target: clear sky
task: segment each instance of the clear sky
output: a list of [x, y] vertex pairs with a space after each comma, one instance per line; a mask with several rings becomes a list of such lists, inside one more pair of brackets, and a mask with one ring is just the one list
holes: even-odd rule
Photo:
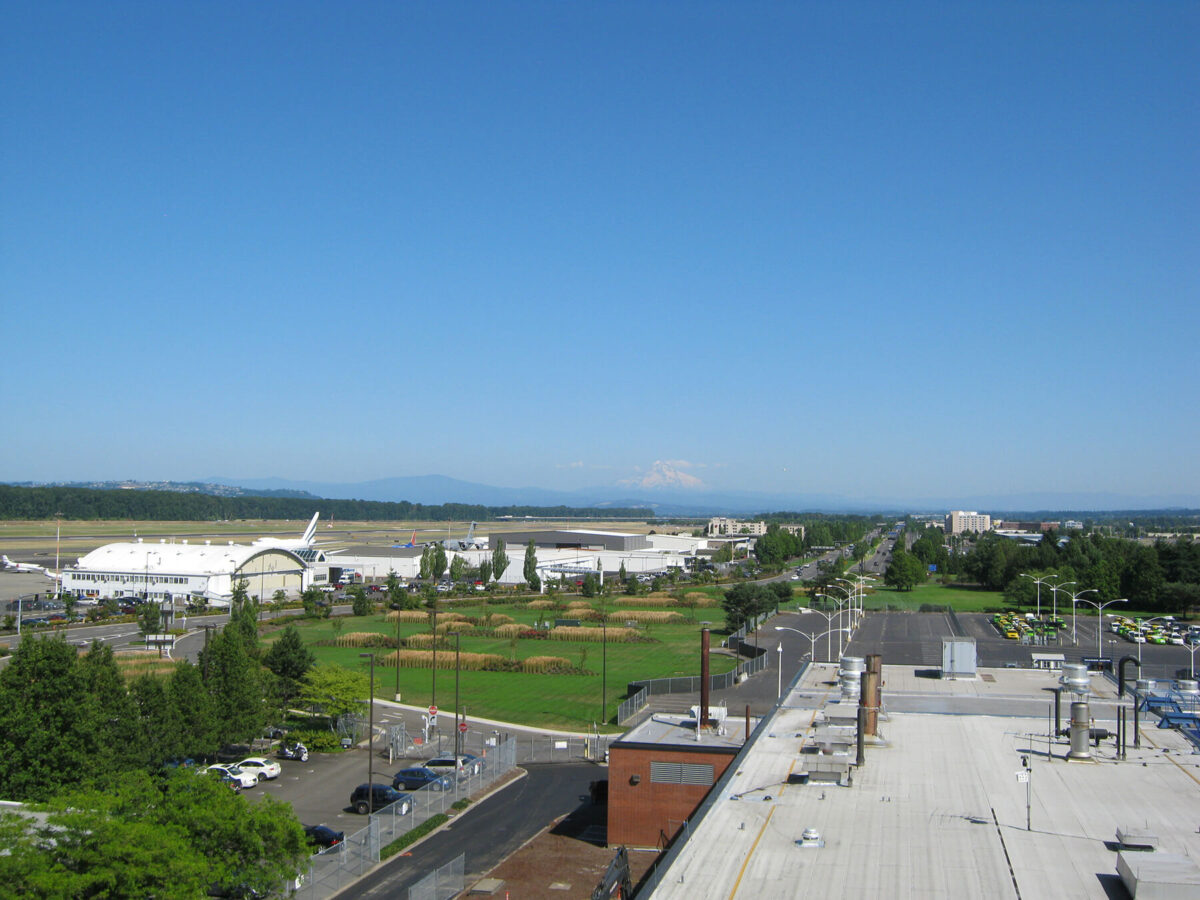
[[1200, 190], [1200, 5], [1193, 2], [620, 3], [6, 2], [0, 4], [0, 265], [5, 355], [0, 480], [286, 476], [339, 482], [436, 473], [489, 484], [574, 488], [639, 478], [661, 460], [712, 488], [904, 497], [961, 492], [1100, 491], [1169, 495], [1200, 493]]

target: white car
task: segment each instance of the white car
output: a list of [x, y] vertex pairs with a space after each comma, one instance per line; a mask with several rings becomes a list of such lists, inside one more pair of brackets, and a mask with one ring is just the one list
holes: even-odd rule
[[261, 757], [252, 757], [235, 764], [244, 771], [256, 774], [258, 780], [273, 780], [281, 774], [282, 768], [277, 762]]
[[236, 765], [211, 765], [204, 771], [209, 772], [213, 772], [227, 776], [232, 779], [238, 781], [243, 789], [256, 786], [259, 779], [256, 773], [242, 769]]

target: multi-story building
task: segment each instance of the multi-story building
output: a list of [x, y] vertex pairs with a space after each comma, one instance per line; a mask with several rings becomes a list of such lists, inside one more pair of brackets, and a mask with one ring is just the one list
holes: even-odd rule
[[707, 534], [711, 536], [724, 535], [748, 535], [755, 536], [765, 534], [767, 529], [766, 522], [745, 522], [724, 517], [712, 517], [708, 525]]
[[953, 510], [946, 516], [944, 530], [946, 534], [956, 534], [966, 532], [981, 532], [989, 531], [992, 527], [990, 515], [969, 511]]

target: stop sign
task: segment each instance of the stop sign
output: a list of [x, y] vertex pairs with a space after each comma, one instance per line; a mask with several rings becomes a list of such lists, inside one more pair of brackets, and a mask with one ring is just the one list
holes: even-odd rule
[[458, 727], [460, 732], [465, 733], [468, 731], [468, 727], [467, 723], [463, 720]]
[[436, 716], [438, 712], [438, 707], [435, 705], [431, 705], [428, 710], [430, 716]]

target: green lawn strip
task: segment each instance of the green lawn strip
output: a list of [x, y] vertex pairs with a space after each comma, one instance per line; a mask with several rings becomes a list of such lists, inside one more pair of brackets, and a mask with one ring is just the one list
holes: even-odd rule
[[[611, 721], [630, 681], [652, 678], [699, 675], [699, 623], [686, 622], [673, 624], [652, 624], [641, 629], [656, 640], [652, 642], [607, 643], [607, 667], [603, 666], [603, 643], [518, 639], [463, 635], [460, 648], [465, 652], [493, 653], [507, 659], [556, 655], [591, 674], [530, 674], [515, 672], [460, 671], [459, 694], [468, 715], [573, 730], [584, 730], [600, 718], [602, 690], [599, 673], [606, 667], [608, 716]], [[369, 665], [359, 657], [362, 647], [315, 646], [336, 636], [328, 619], [298, 623], [302, 637], [321, 663], [335, 663], [353, 668]], [[398, 679], [402, 702], [425, 706], [434, 700], [430, 669], [400, 668]], [[453, 650], [439, 649], [436, 702], [444, 710], [451, 711], [454, 694]], [[341, 633], [375, 632], [394, 638], [395, 626], [378, 614], [346, 620]], [[398, 688], [396, 669], [376, 665], [376, 695], [390, 698]], [[733, 669], [736, 663], [732, 657], [714, 653], [710, 664], [714, 675]], [[401, 637], [428, 631], [427, 624], [401, 623]], [[525, 621], [532, 626], [537, 610], [512, 610], [508, 614]], [[390, 651], [380, 648], [380, 656]]]
[[959, 612], [986, 612], [1010, 608], [1001, 592], [978, 590], [934, 583], [917, 585], [912, 591], [900, 591], [889, 588], [881, 588], [866, 595], [863, 606], [868, 610], [897, 609], [916, 611], [923, 605], [948, 606]]
[[382, 848], [380, 852], [381, 861], [389, 858], [433, 831], [449, 820], [450, 816], [440, 813], [434, 815], [419, 826], [403, 834]]

